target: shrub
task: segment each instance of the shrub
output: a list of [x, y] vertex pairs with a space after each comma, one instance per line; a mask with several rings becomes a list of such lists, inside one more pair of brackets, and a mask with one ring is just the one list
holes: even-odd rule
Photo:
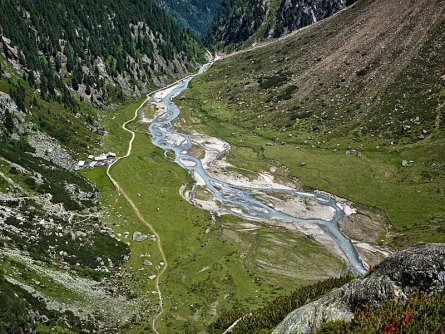
[[275, 87], [281, 86], [282, 85], [288, 81], [288, 74], [280, 72], [271, 77], [267, 77], [264, 79], [260, 79], [259, 81], [259, 85], [261, 89], [269, 89]]
[[372, 308], [368, 308], [364, 310], [358, 310], [355, 312], [354, 319], [350, 322], [341, 321], [329, 322], [318, 329], [317, 334], [337, 333], [342, 334], [377, 333], [391, 334], [402, 333], [408, 334], [427, 333], [444, 333], [445, 329], [445, 291], [442, 292], [430, 298], [427, 297], [425, 293], [419, 292], [415, 293], [409, 297], [408, 301], [404, 303], [396, 301], [390, 301], [386, 303], [380, 308], [376, 309]]

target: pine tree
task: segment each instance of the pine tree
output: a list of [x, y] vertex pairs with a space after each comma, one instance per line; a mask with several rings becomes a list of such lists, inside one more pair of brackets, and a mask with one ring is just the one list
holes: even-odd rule
[[31, 87], [34, 87], [36, 84], [34, 73], [33, 71], [29, 71], [27, 79], [28, 83]]
[[4, 125], [6, 129], [7, 129], [9, 133], [12, 133], [14, 129], [14, 123], [11, 112], [10, 113], [9, 109], [6, 109], [5, 116]]

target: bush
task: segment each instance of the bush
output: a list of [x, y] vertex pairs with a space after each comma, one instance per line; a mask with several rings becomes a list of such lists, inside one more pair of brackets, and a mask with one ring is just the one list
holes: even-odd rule
[[[45, 333], [44, 329], [49, 328], [57, 329], [56, 333], [69, 333], [73, 334], [78, 332], [80, 322], [78, 318], [71, 318], [69, 322], [72, 327], [71, 331], [65, 328], [66, 324], [65, 321], [62, 321], [62, 314], [47, 309], [45, 303], [18, 286], [9, 283], [5, 278], [2, 272], [0, 272], [0, 333], [9, 333], [13, 334], [26, 333], [34, 333], [36, 328], [40, 329], [36, 333]], [[33, 323], [34, 319], [31, 315], [31, 310], [35, 313], [46, 316], [49, 320], [47, 326], [37, 323]]]
[[27, 184], [31, 189], [36, 189], [36, 182], [34, 178], [32, 177], [26, 177], [24, 181], [26, 185]]
[[292, 94], [299, 88], [295, 85], [289, 85], [285, 90], [284, 92], [277, 96], [277, 100], [279, 101], [284, 100], [288, 100], [292, 98]]
[[282, 85], [288, 81], [288, 74], [280, 72], [271, 77], [267, 77], [264, 79], [260, 79], [259, 81], [259, 85], [261, 89], [269, 89], [275, 87], [281, 86]]
[[425, 293], [419, 292], [412, 294], [407, 302], [390, 301], [386, 303], [380, 308], [376, 309], [370, 308], [363, 310], [357, 310], [355, 314], [352, 322], [339, 321], [327, 323], [318, 329], [317, 334], [337, 333], [341, 334], [378, 333], [391, 334], [402, 333], [406, 334], [429, 333], [445, 333], [445, 290], [433, 297], [428, 298]]

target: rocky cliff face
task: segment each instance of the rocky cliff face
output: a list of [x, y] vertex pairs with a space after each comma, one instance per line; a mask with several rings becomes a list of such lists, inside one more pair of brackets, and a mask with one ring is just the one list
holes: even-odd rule
[[23, 125], [26, 115], [23, 111], [18, 108], [17, 105], [10, 95], [1, 91], [0, 92], [0, 137], [8, 132], [14, 138], [18, 138], [25, 130]]
[[328, 17], [350, 5], [356, 1], [354, 0], [337, 0], [333, 1], [327, 0], [283, 0], [277, 13], [277, 24], [274, 33], [275, 36], [279, 36], [309, 25]]
[[210, 44], [218, 44], [222, 47], [226, 47], [230, 45], [241, 43], [245, 41], [258, 32], [260, 28], [266, 20], [269, 9], [269, 1], [265, 0], [251, 0], [247, 1], [231, 0], [227, 0], [222, 3], [219, 13], [214, 20], [213, 26], [207, 38]]
[[242, 46], [245, 41], [247, 46], [260, 40], [275, 37], [279, 37], [328, 17], [354, 3], [357, 0], [283, 0], [280, 2], [268, 0], [252, 0], [248, 1], [232, 0], [225, 0], [222, 5], [219, 14], [216, 18], [212, 29], [209, 35], [210, 42], [216, 44], [220, 47], [235, 46], [233, 45]]
[[204, 0], [156, 0], [160, 7], [166, 10], [167, 13], [180, 25], [184, 27], [191, 28], [197, 36], [205, 36], [211, 23], [216, 15], [221, 4], [222, 0], [202, 1]]
[[424, 291], [429, 295], [433, 295], [445, 289], [445, 244], [426, 244], [413, 247], [397, 253], [383, 261], [375, 270], [365, 278], [356, 280], [329, 294], [318, 300], [304, 306], [290, 313], [282, 323], [274, 330], [273, 334], [296, 333], [311, 333], [326, 321], [341, 320], [351, 320], [356, 309], [362, 309], [367, 306], [379, 307], [389, 300], [396, 300], [405, 301], [410, 294], [418, 290]]

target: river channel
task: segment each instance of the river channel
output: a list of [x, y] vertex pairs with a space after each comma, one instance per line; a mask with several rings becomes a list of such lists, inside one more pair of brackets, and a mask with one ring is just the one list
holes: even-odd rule
[[[187, 134], [183, 134], [176, 131], [173, 125], [174, 120], [180, 116], [180, 108], [172, 102], [173, 98], [187, 89], [190, 82], [194, 77], [206, 71], [210, 65], [208, 64], [202, 67], [196, 75], [186, 78], [168, 89], [168, 94], [163, 94], [162, 101], [165, 106], [165, 111], [157, 116], [150, 124], [149, 130], [153, 144], [166, 152], [175, 152], [175, 162], [193, 175], [199, 175], [200, 179], [204, 181], [206, 187], [213, 195], [220, 206], [224, 207], [232, 214], [248, 220], [252, 219], [265, 221], [270, 220], [278, 220], [295, 223], [302, 222], [316, 224], [321, 228], [334, 240], [346, 257], [353, 273], [360, 276], [366, 274], [368, 271], [358, 254], [350, 239], [343, 235], [339, 228], [339, 222], [346, 214], [343, 207], [333, 198], [319, 194], [298, 191], [286, 188], [262, 188], [246, 187], [233, 184], [215, 178], [209, 175], [203, 167], [201, 160], [191, 154], [193, 142], [191, 137]], [[258, 195], [262, 193], [274, 193], [297, 197], [301, 199], [307, 198], [317, 202], [321, 205], [330, 207], [336, 211], [331, 220], [326, 220], [314, 218], [301, 217], [278, 210], [265, 203]], [[176, 140], [167, 140], [174, 137]]]

